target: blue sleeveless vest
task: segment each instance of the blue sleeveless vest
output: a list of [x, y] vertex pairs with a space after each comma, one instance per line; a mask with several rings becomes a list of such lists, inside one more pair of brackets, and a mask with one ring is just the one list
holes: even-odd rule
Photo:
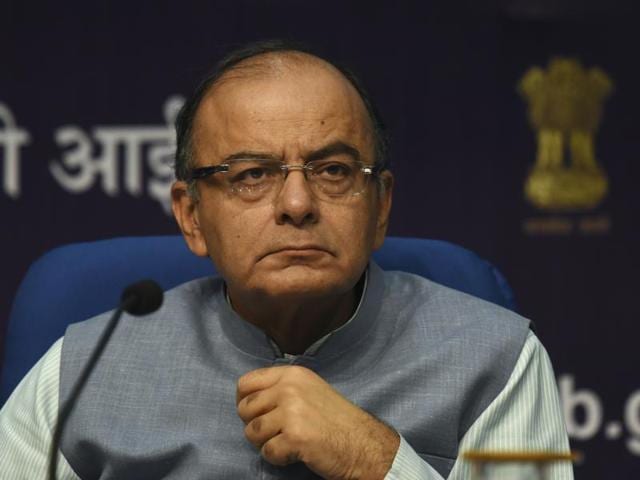
[[[311, 368], [347, 398], [398, 430], [421, 457], [446, 478], [453, 466], [463, 434], [506, 385], [527, 336], [529, 322], [510, 311], [411, 274], [384, 271], [371, 262], [367, 287], [356, 316], [327, 340], [313, 355], [305, 354], [288, 359], [278, 357], [264, 332], [239, 317], [225, 301], [223, 280], [215, 278], [198, 279], [166, 292], [163, 308], [146, 318], [123, 317], [70, 417], [62, 441], [62, 452], [76, 473], [83, 479], [120, 480], [171, 479], [318, 478], [301, 463], [282, 468], [269, 465], [243, 436], [244, 424], [236, 414], [235, 395], [237, 378], [254, 369], [288, 362]], [[68, 327], [62, 347], [60, 393], [62, 405], [111, 313]]]

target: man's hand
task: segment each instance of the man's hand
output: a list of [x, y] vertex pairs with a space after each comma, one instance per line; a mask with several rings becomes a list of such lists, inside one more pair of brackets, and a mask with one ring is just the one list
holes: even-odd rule
[[270, 463], [281, 466], [300, 461], [317, 474], [327, 479], [383, 479], [390, 468], [399, 445], [399, 434], [342, 396], [312, 370], [298, 366], [280, 366], [254, 370], [239, 378], [237, 389], [237, 411], [245, 425], [245, 437], [261, 451], [262, 456]]

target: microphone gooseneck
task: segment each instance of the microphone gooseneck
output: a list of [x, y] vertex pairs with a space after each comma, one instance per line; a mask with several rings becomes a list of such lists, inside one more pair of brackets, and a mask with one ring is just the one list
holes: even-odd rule
[[48, 476], [48, 480], [56, 480], [56, 475], [58, 452], [64, 427], [78, 397], [110, 338], [123, 312], [136, 316], [146, 315], [159, 309], [163, 301], [163, 292], [160, 286], [152, 280], [143, 280], [127, 286], [123, 292], [118, 306], [103, 331], [88, 361], [72, 389], [66, 402], [60, 408], [53, 435], [50, 450]]

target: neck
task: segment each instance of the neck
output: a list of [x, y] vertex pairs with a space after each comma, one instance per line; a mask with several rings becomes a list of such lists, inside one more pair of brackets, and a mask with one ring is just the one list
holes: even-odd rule
[[307, 298], [296, 301], [267, 298], [244, 297], [229, 290], [229, 295], [234, 310], [243, 318], [261, 329], [276, 342], [281, 352], [296, 355], [302, 354], [316, 341], [347, 322], [354, 312], [360, 299], [364, 282], [364, 275], [353, 289], [343, 294], [327, 297]]

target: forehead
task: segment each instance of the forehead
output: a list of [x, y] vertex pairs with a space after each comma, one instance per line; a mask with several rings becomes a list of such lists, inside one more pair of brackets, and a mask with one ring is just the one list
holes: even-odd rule
[[370, 121], [362, 100], [353, 86], [335, 68], [319, 59], [312, 58], [307, 61], [293, 63], [280, 59], [274, 64], [252, 66], [229, 72], [206, 95], [197, 111], [194, 123], [194, 148], [198, 164], [208, 163], [241, 151], [256, 151], [279, 155], [301, 155], [335, 141], [341, 141], [352, 145], [359, 150], [364, 158], [372, 155], [373, 147]]

